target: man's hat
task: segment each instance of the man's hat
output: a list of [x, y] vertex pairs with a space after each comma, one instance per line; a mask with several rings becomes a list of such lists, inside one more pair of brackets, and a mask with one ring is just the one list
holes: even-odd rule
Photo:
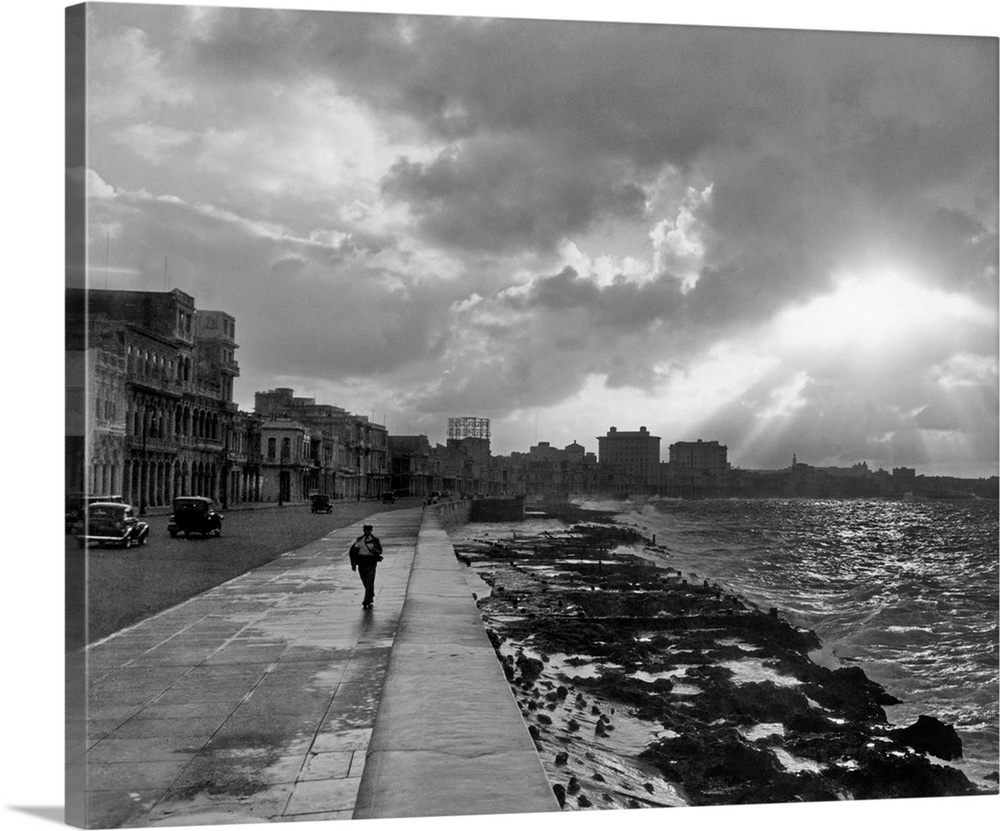
[[373, 530], [373, 525], [371, 525], [365, 524], [367, 525], [363, 525], [363, 530], [367, 531], [372, 530]]

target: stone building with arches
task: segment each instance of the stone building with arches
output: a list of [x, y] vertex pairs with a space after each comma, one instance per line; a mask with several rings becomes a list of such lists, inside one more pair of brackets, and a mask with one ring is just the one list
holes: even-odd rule
[[[260, 487], [259, 431], [261, 419], [240, 412], [232, 399], [232, 381], [240, 373], [235, 358], [235, 320], [224, 312], [197, 312], [192, 297], [177, 289], [167, 292], [146, 292], [68, 289], [67, 295], [67, 467], [67, 492], [117, 493], [140, 509], [166, 507], [178, 495], [203, 495], [224, 503], [259, 499]], [[70, 415], [74, 407], [80, 407], [82, 418]], [[202, 325], [198, 315], [203, 315], [212, 325]]]

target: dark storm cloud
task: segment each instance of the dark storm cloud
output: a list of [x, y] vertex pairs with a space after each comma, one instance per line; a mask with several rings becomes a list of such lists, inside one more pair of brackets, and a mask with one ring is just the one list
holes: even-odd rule
[[569, 233], [587, 230], [592, 222], [603, 217], [642, 217], [646, 195], [640, 184], [622, 179], [609, 165], [603, 171], [590, 167], [585, 178], [581, 176], [574, 159], [516, 136], [512, 139], [472, 140], [463, 152], [450, 147], [427, 165], [400, 158], [383, 181], [382, 190], [389, 197], [405, 200], [430, 238], [445, 245], [487, 251], [508, 251], [526, 248], [547, 252]]
[[526, 310], [541, 310], [558, 314], [571, 309], [578, 309], [584, 313], [591, 325], [613, 330], [630, 331], [655, 321], [669, 319], [678, 313], [684, 301], [677, 281], [666, 274], [648, 283], [639, 285], [622, 279], [605, 286], [598, 286], [593, 281], [582, 277], [571, 267], [567, 267], [557, 274], [539, 278], [533, 282], [528, 292], [508, 296], [504, 302], [513, 309]]

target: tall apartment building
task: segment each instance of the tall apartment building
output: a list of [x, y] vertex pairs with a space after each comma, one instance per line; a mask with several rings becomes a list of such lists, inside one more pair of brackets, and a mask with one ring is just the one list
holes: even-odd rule
[[258, 474], [256, 452], [249, 451], [231, 459], [228, 448], [247, 445], [246, 437], [233, 432], [256, 429], [250, 419], [236, 419], [237, 408], [232, 399], [232, 380], [239, 372], [232, 355], [236, 348], [234, 318], [221, 312], [205, 313], [216, 321], [226, 320], [227, 334], [219, 338], [199, 335], [212, 327], [200, 327], [193, 297], [179, 290], [155, 292], [68, 289], [66, 299], [68, 392], [83, 405], [84, 418], [80, 425], [67, 420], [67, 490], [93, 494], [117, 493], [140, 508], [169, 505], [173, 497], [184, 494], [204, 495], [223, 502], [252, 498]]
[[651, 435], [644, 425], [637, 431], [619, 431], [613, 425], [605, 436], [598, 438], [598, 463], [614, 473], [609, 485], [613, 494], [623, 496], [633, 493], [655, 493], [657, 489], [660, 454], [660, 437]]
[[669, 461], [664, 489], [668, 494], [675, 495], [695, 494], [706, 495], [716, 495], [725, 491], [730, 486], [729, 475], [730, 468], [727, 457], [728, 451], [726, 445], [720, 445], [718, 441], [704, 441], [700, 439], [694, 442], [675, 442], [669, 446]]
[[720, 445], [718, 441], [704, 441], [700, 439], [695, 442], [675, 442], [669, 446], [669, 463], [681, 469], [698, 470], [717, 475], [724, 473], [729, 467], [727, 456], [728, 450], [726, 445]]

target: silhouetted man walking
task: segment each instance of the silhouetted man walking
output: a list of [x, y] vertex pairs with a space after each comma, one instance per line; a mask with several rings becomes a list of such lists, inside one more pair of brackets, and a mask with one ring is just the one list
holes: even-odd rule
[[362, 603], [364, 609], [372, 608], [374, 596], [374, 588], [377, 565], [383, 558], [381, 545], [379, 539], [372, 534], [373, 526], [364, 524], [362, 535], [355, 540], [349, 551], [352, 570], [357, 570], [365, 590], [364, 597]]

